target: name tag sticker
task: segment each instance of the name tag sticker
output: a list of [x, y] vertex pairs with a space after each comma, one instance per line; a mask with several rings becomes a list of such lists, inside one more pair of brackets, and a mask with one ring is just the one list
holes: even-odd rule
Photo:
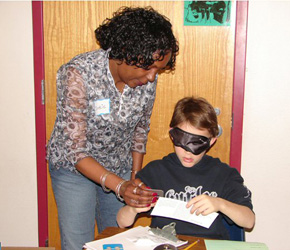
[[100, 100], [96, 100], [95, 103], [95, 111], [96, 115], [98, 115], [109, 114], [110, 112], [110, 99], [102, 99]]

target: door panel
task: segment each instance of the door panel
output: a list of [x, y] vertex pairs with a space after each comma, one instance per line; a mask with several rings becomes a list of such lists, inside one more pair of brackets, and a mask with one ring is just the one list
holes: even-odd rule
[[[150, 5], [171, 20], [174, 32], [179, 41], [180, 51], [177, 57], [176, 69], [174, 73], [160, 75], [158, 81], [156, 101], [154, 105], [147, 148], [147, 153], [144, 160], [144, 165], [148, 162], [162, 157], [173, 151], [173, 147], [168, 135], [169, 124], [175, 103], [182, 97], [194, 95], [204, 97], [216, 107], [220, 109], [221, 113], [218, 117], [219, 123], [223, 129], [223, 133], [209, 153], [225, 162], [229, 163], [232, 102], [233, 71], [234, 51], [234, 41], [235, 29], [233, 20], [231, 26], [183, 26], [183, 1], [98, 1], [94, 2], [88, 1], [57, 1], [53, 2], [43, 1], [44, 34], [46, 98], [46, 119], [47, 141], [53, 128], [56, 112], [56, 71], [63, 64], [79, 53], [97, 49], [94, 36], [94, 30], [106, 17], [110, 17], [117, 8], [123, 6], [145, 6]], [[48, 174], [49, 246], [55, 246], [57, 250], [60, 249], [59, 236], [56, 207]], [[136, 224], [148, 224], [148, 219], [139, 219]], [[235, 14], [234, 5], [231, 12]], [[232, 14], [232, 20], [236, 19]]]

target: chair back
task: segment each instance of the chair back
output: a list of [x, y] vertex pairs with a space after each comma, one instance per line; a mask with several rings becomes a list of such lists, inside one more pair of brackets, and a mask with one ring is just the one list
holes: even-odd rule
[[225, 226], [229, 233], [230, 239], [230, 240], [237, 241], [245, 241], [245, 232], [244, 228], [240, 227], [233, 223], [234, 224], [229, 224], [224, 218], [222, 219]]

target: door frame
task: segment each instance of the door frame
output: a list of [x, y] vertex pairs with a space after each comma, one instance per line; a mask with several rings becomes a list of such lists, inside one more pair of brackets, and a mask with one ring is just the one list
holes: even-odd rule
[[240, 173], [241, 169], [242, 145], [243, 121], [244, 99], [245, 78], [246, 66], [246, 55], [247, 35], [248, 13], [248, 1], [237, 1], [236, 10], [236, 23], [235, 40], [234, 63], [233, 93], [232, 108], [232, 129], [231, 133], [230, 154], [230, 166], [235, 167]]
[[36, 135], [36, 150], [37, 172], [37, 182], [38, 204], [38, 235], [39, 247], [44, 247], [47, 245], [48, 237], [48, 212], [47, 189], [47, 179], [46, 146], [46, 128], [45, 105], [43, 92], [44, 84], [44, 50], [43, 27], [43, 14], [42, 1], [31, 1], [32, 5], [33, 36], [34, 70], [34, 78], [35, 100], [35, 113]]
[[[34, 68], [35, 102], [36, 137], [37, 157], [37, 176], [38, 198], [38, 220], [39, 246], [43, 247], [47, 245], [48, 235], [48, 215], [47, 192], [47, 178], [46, 143], [45, 104], [43, 101], [43, 92], [42, 92], [44, 76], [44, 62], [43, 17], [43, 6], [42, 1], [32, 1], [33, 29]], [[246, 59], [247, 26], [248, 16], [248, 1], [240, 1], [236, 0], [236, 21], [235, 40], [234, 63], [233, 91], [232, 110], [232, 125], [230, 149], [230, 165], [236, 168], [240, 173], [241, 167], [242, 145], [243, 120], [244, 98]]]

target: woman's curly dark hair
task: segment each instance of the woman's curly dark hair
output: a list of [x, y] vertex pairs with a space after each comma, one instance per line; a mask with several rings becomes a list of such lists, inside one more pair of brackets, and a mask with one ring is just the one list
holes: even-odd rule
[[[107, 18], [95, 31], [96, 38], [102, 49], [106, 50], [110, 48], [109, 59], [115, 59], [123, 61], [127, 64], [141, 68], [146, 69], [156, 61], [162, 61], [165, 55], [170, 52], [173, 54], [166, 68], [168, 70], [174, 70], [176, 58], [179, 48], [178, 43], [172, 31], [172, 26], [168, 18], [160, 14], [151, 7], [149, 6], [144, 8], [138, 7], [133, 8], [129, 7], [121, 7], [118, 11], [114, 13], [111, 19]], [[154, 56], [152, 55], [157, 51], [158, 57]]]

